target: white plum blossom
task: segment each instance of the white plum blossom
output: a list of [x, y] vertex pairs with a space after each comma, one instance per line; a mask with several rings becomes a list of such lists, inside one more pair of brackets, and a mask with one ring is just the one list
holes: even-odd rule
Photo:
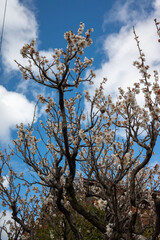
[[113, 224], [112, 223], [108, 223], [106, 226], [106, 234], [108, 237], [112, 237], [111, 236], [113, 232]]
[[80, 128], [79, 133], [80, 138], [85, 139], [86, 137], [86, 135], [83, 129], [81, 129]]
[[19, 177], [22, 177], [23, 179], [24, 173], [25, 172], [21, 172], [20, 174], [19, 172]]
[[97, 202], [98, 206], [100, 210], [105, 210], [106, 207], [108, 202], [106, 201], [108, 200], [99, 199]]
[[84, 114], [82, 114], [81, 118], [84, 122], [86, 118], [86, 115]]

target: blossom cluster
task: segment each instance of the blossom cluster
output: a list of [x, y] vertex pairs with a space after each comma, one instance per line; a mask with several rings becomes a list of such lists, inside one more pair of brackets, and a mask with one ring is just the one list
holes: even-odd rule
[[95, 200], [94, 205], [100, 209], [101, 210], [105, 211], [107, 204], [108, 203], [107, 200], [99, 199], [97, 200], [99, 201], [96, 201]]
[[[58, 89], [58, 84], [61, 80], [67, 89], [69, 83], [67, 78], [65, 78], [67, 74], [71, 75], [71, 71], [73, 71], [71, 79], [73, 80], [72, 83], [77, 88], [79, 84], [84, 81], [92, 83], [91, 79], [96, 76], [91, 69], [90, 75], [86, 79], [82, 79], [80, 72], [82, 73], [87, 67], [92, 65], [93, 58], [89, 59], [85, 56], [84, 61], [81, 61], [79, 56], [83, 55], [84, 49], [92, 44], [91, 35], [90, 35], [93, 30], [92, 28], [86, 31], [83, 37], [84, 28], [84, 24], [80, 22], [80, 26], [78, 30], [78, 34], [75, 34], [71, 31], [66, 32], [64, 35], [65, 40], [67, 41], [67, 45], [66, 50], [60, 49], [55, 48], [54, 53], [48, 60], [45, 56], [41, 56], [39, 52], [35, 47], [35, 40], [32, 40], [30, 44], [25, 44], [20, 51], [21, 55], [28, 60], [29, 66], [23, 66], [16, 61], [24, 79], [34, 79], [35, 81], [43, 84], [45, 82], [46, 86], [51, 86]], [[74, 59], [75, 60], [73, 68], [69, 69], [68, 70], [69, 62]], [[32, 66], [37, 66], [39, 69], [39, 74], [34, 73]]]
[[18, 138], [14, 140], [13, 141], [13, 142], [16, 146], [19, 152], [21, 151], [21, 148], [24, 142], [25, 142], [26, 146], [31, 148], [30, 149], [32, 154], [35, 155], [37, 151], [37, 143], [42, 140], [41, 139], [37, 139], [35, 135], [34, 137], [32, 134], [33, 132], [32, 128], [29, 127], [25, 129], [23, 123], [19, 124], [21, 125], [16, 125], [17, 129], [18, 127], [18, 133], [17, 131], [18, 137]]
[[80, 26], [78, 30], [78, 35], [75, 34], [71, 31], [65, 33], [64, 36], [64, 37], [68, 43], [67, 49], [72, 53], [72, 52], [75, 53], [73, 52], [78, 52], [79, 55], [82, 55], [83, 53], [83, 49], [86, 47], [90, 46], [92, 44], [92, 40], [90, 38], [90, 34], [93, 30], [94, 29], [90, 29], [85, 33], [86, 37], [82, 36], [82, 34], [84, 30], [85, 24], [81, 22], [80, 25]]
[[112, 223], [108, 223], [106, 226], [106, 234], [108, 237], [112, 237], [111, 236], [113, 232], [113, 224]]

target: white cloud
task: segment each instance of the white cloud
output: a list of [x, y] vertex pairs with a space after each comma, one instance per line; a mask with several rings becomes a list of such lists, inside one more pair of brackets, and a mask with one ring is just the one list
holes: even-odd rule
[[151, 0], [143, 0], [139, 1], [129, 0], [118, 0], [114, 2], [113, 6], [105, 15], [103, 27], [105, 28], [105, 25], [109, 23], [121, 23], [123, 24], [136, 23], [138, 19], [139, 21], [140, 19], [142, 20], [148, 15], [148, 11], [151, 10], [153, 4]]
[[[2, 59], [3, 63], [5, 66], [5, 70], [8, 71], [17, 69], [17, 66], [14, 61], [16, 59], [22, 61], [20, 57], [20, 53], [19, 53], [21, 48], [25, 43], [29, 43], [33, 38], [37, 38], [37, 30], [38, 26], [34, 15], [27, 7], [23, 5], [23, 1], [21, 4], [19, 0], [11, 0], [7, 2], [7, 7], [6, 14], [4, 31], [2, 47]], [[4, 15], [4, 10], [5, 0], [1, 0], [0, 16]], [[2, 26], [2, 17], [0, 19], [0, 26]]]
[[[2, 61], [4, 65], [5, 69], [5, 71], [9, 72], [13, 70], [18, 70], [17, 64], [13, 61], [16, 60], [23, 65], [28, 65], [26, 59], [23, 59], [20, 54], [20, 50], [24, 45], [25, 44], [30, 43], [32, 39], [37, 39], [38, 35], [38, 25], [35, 16], [34, 12], [32, 11], [25, 5], [26, 1], [12, 0], [11, 0], [7, 2], [7, 4], [5, 21], [2, 48]], [[2, 26], [4, 11], [5, 5], [5, 1], [7, 0], [1, 0], [0, 17], [0, 26]], [[44, 55], [49, 58], [50, 61], [52, 53], [53, 55], [53, 51], [54, 50], [50, 49], [47, 51], [40, 51], [40, 55]]]
[[10, 137], [10, 133], [11, 129], [15, 128], [15, 125], [22, 122], [26, 124], [30, 122], [31, 123], [33, 119], [34, 109], [34, 104], [28, 101], [24, 95], [6, 90], [3, 86], [0, 86], [0, 110], [1, 114], [0, 119], [0, 140], [2, 144], [6, 144], [8, 141]]
[[[38, 35], [38, 25], [34, 13], [28, 7], [25, 1], [11, 0], [7, 2], [6, 16], [5, 19], [4, 32], [2, 46], [2, 61], [5, 72], [9, 73], [18, 69], [17, 64], [13, 61], [16, 60], [24, 65], [27, 65], [26, 60], [22, 59], [20, 54], [20, 50], [24, 44], [29, 43], [32, 39], [36, 39]], [[39, 90], [38, 86], [30, 86], [29, 81], [23, 81], [23, 83], [20, 82], [17, 87], [18, 91], [24, 92], [23, 94], [12, 92], [7, 91], [4, 87], [0, 85], [0, 140], [1, 144], [7, 144], [10, 138], [11, 129], [14, 129], [16, 124], [23, 122], [25, 125], [33, 120], [34, 104], [29, 101], [24, 95], [28, 92], [28, 85], [30, 88], [30, 96], [35, 96]], [[0, 17], [0, 26], [2, 26], [5, 4], [6, 0], [1, 0]], [[49, 53], [54, 51], [42, 52], [42, 54], [45, 53], [49, 56]]]
[[153, 6], [155, 10], [157, 16], [158, 15], [159, 16], [160, 5], [160, 1], [159, 0], [155, 0], [153, 3]]
[[[146, 56], [147, 64], [149, 64], [151, 73], [153, 69], [159, 68], [160, 58], [159, 60], [160, 45], [158, 42], [158, 37], [156, 33], [156, 28], [154, 24], [154, 18], [157, 17], [157, 8], [160, 8], [160, 0], [156, 0], [153, 4], [153, 10], [149, 12], [145, 11], [145, 7], [141, 12], [138, 7], [133, 9], [133, 1], [125, 1], [124, 5], [116, 4], [109, 15], [116, 16], [111, 20], [116, 21], [120, 18], [120, 23], [124, 22], [118, 33], [109, 34], [106, 38], [103, 44], [103, 49], [108, 59], [106, 62], [103, 62], [100, 68], [95, 70], [96, 75], [95, 84], [92, 89], [99, 87], [99, 83], [102, 81], [103, 77], [107, 77], [108, 81], [105, 87], [105, 94], [117, 94], [117, 90], [120, 86], [124, 88], [128, 86], [132, 86], [134, 82], [138, 80], [141, 76], [138, 71], [133, 65], [133, 61], [139, 57], [138, 53], [138, 49], [136, 45], [136, 41], [134, 40], [133, 27], [133, 23], [135, 27], [136, 32], [139, 37], [141, 47]], [[140, 3], [140, 10], [142, 7]], [[135, 19], [133, 15], [137, 17]], [[140, 11], [142, 14], [139, 14]]]
[[[13, 221], [11, 217], [12, 217], [12, 215], [10, 211], [6, 211], [6, 215], [4, 218], [4, 216], [1, 218], [0, 219], [0, 225], [1, 227], [4, 225], [4, 221], [5, 223], [9, 220]], [[2, 231], [1, 239], [3, 240], [7, 240], [8, 239], [7, 235], [5, 231]], [[6, 225], [7, 230], [9, 230], [9, 225]], [[2, 215], [2, 210], [0, 213], [0, 216]]]
[[9, 187], [8, 176], [7, 175], [2, 177], [4, 178], [3, 186], [7, 188]]
[[[24, 66], [28, 66], [28, 61], [22, 58], [20, 54], [20, 50], [25, 44], [30, 43], [32, 39], [38, 39], [38, 25], [35, 17], [35, 13], [30, 9], [31, 2], [32, 0], [11, 0], [7, 2], [6, 14], [5, 21], [3, 38], [2, 47], [2, 61], [5, 73], [12, 73], [18, 71], [18, 67], [14, 60], [16, 60]], [[16, 82], [17, 86], [17, 90], [23, 92], [23, 94], [26, 94], [30, 86], [29, 81], [24, 81]], [[2, 26], [5, 4], [6, 0], [1, 0], [0, 17], [0, 26]], [[45, 51], [40, 51], [40, 55], [45, 56], [50, 60], [52, 59], [53, 50], [51, 49]], [[30, 92], [34, 95], [35, 87], [34, 85], [30, 88]], [[33, 71], [38, 74], [38, 69], [33, 65]]]

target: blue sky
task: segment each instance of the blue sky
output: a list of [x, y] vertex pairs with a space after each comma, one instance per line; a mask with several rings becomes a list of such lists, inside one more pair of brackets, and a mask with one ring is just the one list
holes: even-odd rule
[[[36, 95], [40, 93], [47, 94], [47, 90], [30, 81], [24, 81], [21, 76], [15, 63], [14, 59], [20, 62], [23, 62], [19, 53], [21, 47], [33, 39], [37, 39], [37, 45], [41, 53], [49, 57], [55, 48], [65, 48], [64, 32], [70, 30], [77, 31], [80, 22], [84, 22], [87, 29], [93, 27], [94, 31], [92, 34], [93, 44], [85, 53], [87, 57], [94, 57], [94, 62], [93, 67], [97, 76], [95, 82], [95, 86], [89, 90], [94, 92], [94, 88], [98, 86], [103, 77], [108, 77], [109, 81], [106, 85], [106, 94], [111, 94], [116, 95], [118, 87], [121, 86], [125, 88], [139, 78], [139, 74], [131, 63], [138, 58], [138, 53], [132, 30], [133, 24], [136, 28], [137, 33], [140, 37], [142, 47], [146, 55], [148, 62], [151, 66], [151, 72], [154, 68], [159, 70], [159, 54], [160, 48], [157, 41], [156, 30], [154, 24], [154, 18], [160, 16], [160, 0], [141, 0], [136, 2], [132, 0], [112, 0], [108, 1], [104, 0], [96, 1], [98, 0], [50, 0], [46, 1], [34, 0], [8, 0], [7, 5], [5, 24], [0, 61], [0, 146], [6, 146], [13, 136], [15, 124], [22, 122], [27, 123], [32, 121], [33, 111], [36, 99]], [[1, 29], [4, 11], [5, 0], [0, 0], [0, 27]]]

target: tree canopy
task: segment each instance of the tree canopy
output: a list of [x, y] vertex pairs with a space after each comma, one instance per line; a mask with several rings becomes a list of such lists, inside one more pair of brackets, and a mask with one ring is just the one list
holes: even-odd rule
[[[100, 86], [91, 95], [89, 85], [94, 84], [95, 72], [90, 68], [94, 60], [84, 57], [85, 48], [92, 44], [91, 36], [92, 28], [84, 32], [84, 24], [81, 23], [76, 35], [71, 31], [65, 33], [64, 37], [67, 43], [66, 49], [55, 49], [51, 61], [44, 56], [41, 56], [35, 46], [35, 41], [22, 47], [21, 54], [28, 62], [28, 67], [16, 62], [25, 80], [29, 79], [53, 90], [55, 98], [38, 95], [38, 105], [43, 103], [45, 110], [45, 120], [40, 120], [39, 124], [35, 121], [36, 109], [33, 118], [33, 123], [27, 126], [17, 124], [18, 138], [13, 140], [16, 147], [9, 152], [0, 152], [1, 165], [0, 170], [0, 195], [1, 203], [4, 208], [2, 218], [4, 217], [8, 208], [11, 212], [13, 221], [4, 222], [0, 229], [8, 233], [8, 239], [103, 239], [114, 240], [149, 239], [158, 240], [160, 220], [159, 177], [160, 172], [158, 163], [152, 168], [149, 164], [159, 137], [160, 129], [160, 89], [158, 71], [154, 71], [153, 76], [149, 73], [149, 69], [137, 35], [134, 28], [133, 32], [139, 53], [139, 59], [133, 63], [140, 73], [140, 78], [134, 84], [126, 90], [119, 88], [119, 94], [116, 100], [110, 95], [106, 96], [103, 86], [108, 83], [106, 78], [102, 79]], [[12, 160], [17, 156], [24, 164], [29, 171], [17, 173]], [[159, 21], [155, 20], [158, 36], [160, 35]], [[8, 186], [4, 184], [7, 178]], [[142, 102], [138, 101], [140, 95]]]

